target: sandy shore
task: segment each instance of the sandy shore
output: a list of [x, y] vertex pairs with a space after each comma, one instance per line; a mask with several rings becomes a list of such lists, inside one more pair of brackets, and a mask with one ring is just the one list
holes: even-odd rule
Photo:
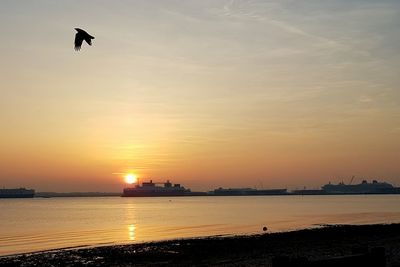
[[223, 237], [215, 237], [195, 239], [188, 239], [129, 245], [120, 245], [101, 247], [53, 251], [0, 258], [0, 266], [126, 266], [271, 266], [271, 259], [277, 256], [306, 257], [312, 260], [349, 255], [356, 249], [370, 247], [385, 247], [388, 266], [400, 266], [400, 224], [391, 224], [389, 225], [338, 226], [328, 226], [323, 228], [302, 230], [298, 231], [247, 236]]

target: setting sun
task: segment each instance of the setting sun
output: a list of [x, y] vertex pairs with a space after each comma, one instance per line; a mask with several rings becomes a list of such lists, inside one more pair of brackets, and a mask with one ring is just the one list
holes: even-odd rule
[[137, 182], [137, 178], [136, 175], [129, 173], [131, 174], [127, 174], [125, 177], [125, 182], [129, 184], [132, 184]]

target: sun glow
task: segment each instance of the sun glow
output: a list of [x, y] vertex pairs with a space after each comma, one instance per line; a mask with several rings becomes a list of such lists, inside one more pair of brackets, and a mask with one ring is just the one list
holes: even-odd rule
[[126, 175], [125, 178], [125, 182], [129, 184], [132, 184], [137, 182], [137, 178], [136, 175], [130, 173]]

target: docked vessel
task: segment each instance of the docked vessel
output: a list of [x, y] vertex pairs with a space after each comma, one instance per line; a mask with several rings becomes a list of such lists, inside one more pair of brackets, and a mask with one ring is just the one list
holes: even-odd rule
[[[157, 183], [150, 180], [150, 182], [143, 182], [142, 185], [137, 185], [133, 187], [128, 187], [123, 189], [122, 197], [148, 197], [169, 196], [186, 196], [191, 195], [190, 189], [187, 189], [179, 184], [173, 184], [168, 180], [163, 183]], [[163, 186], [158, 186], [161, 184]]]
[[219, 188], [212, 191], [210, 193], [211, 195], [220, 196], [244, 196], [265, 195], [286, 195], [287, 193], [287, 189], [264, 189], [260, 190], [251, 188], [226, 188], [228, 189], [223, 188]]
[[31, 189], [19, 188], [15, 188], [17, 189], [0, 189], [0, 198], [33, 198], [35, 194], [35, 190]]
[[390, 184], [385, 182], [378, 182], [377, 180], [373, 180], [372, 183], [368, 183], [365, 179], [359, 184], [345, 184], [342, 182], [338, 184], [333, 184], [329, 183], [323, 186], [322, 187], [323, 192], [327, 194], [400, 194], [400, 188], [397, 188]]

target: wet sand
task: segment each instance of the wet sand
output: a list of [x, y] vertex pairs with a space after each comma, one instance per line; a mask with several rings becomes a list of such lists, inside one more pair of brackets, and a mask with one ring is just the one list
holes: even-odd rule
[[271, 266], [271, 259], [278, 256], [304, 257], [315, 260], [350, 255], [353, 250], [377, 247], [382, 247], [386, 248], [387, 266], [400, 266], [400, 224], [391, 224], [389, 225], [370, 225], [356, 226], [344, 225], [328, 226], [316, 229], [310, 229], [280, 233], [269, 233], [249, 236], [217, 237], [175, 240], [149, 243], [63, 250], [52, 251], [5, 257], [0, 258], [0, 266], [119, 266], [123, 267], [128, 266]]

